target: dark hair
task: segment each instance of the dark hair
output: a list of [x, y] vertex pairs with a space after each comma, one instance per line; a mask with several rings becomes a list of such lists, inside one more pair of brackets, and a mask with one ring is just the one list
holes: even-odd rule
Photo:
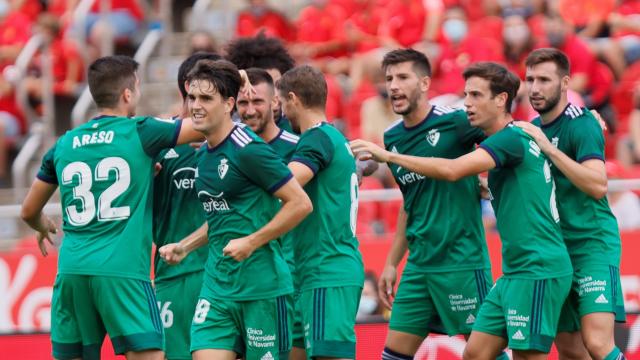
[[418, 74], [422, 76], [431, 76], [431, 66], [427, 57], [421, 52], [408, 48], [410, 49], [397, 49], [385, 54], [382, 63], [382, 68], [385, 72], [388, 66], [394, 65], [406, 62], [412, 62], [412, 69]]
[[556, 65], [557, 71], [561, 78], [570, 74], [570, 63], [568, 58], [565, 53], [557, 49], [553, 48], [542, 48], [532, 51], [527, 57], [525, 63], [526, 67], [532, 67], [539, 64], [547, 62], [552, 62]]
[[310, 108], [320, 108], [325, 109], [327, 97], [327, 84], [322, 72], [316, 68], [308, 65], [303, 65], [294, 68], [288, 71], [277, 81], [276, 85], [279, 91], [284, 94], [292, 92], [298, 96], [305, 107]]
[[88, 69], [88, 83], [91, 94], [98, 108], [114, 108], [118, 105], [119, 99], [124, 90], [127, 89], [134, 91], [136, 80], [136, 72], [139, 66], [137, 62], [130, 57], [121, 55], [117, 55], [99, 58], [90, 65]]
[[463, 76], [465, 80], [467, 80], [472, 77], [479, 77], [489, 81], [489, 85], [492, 95], [495, 96], [503, 92], [507, 94], [507, 100], [505, 106], [506, 112], [510, 113], [513, 100], [516, 96], [520, 83], [520, 79], [505, 67], [499, 64], [492, 62], [479, 62], [471, 65], [463, 71]]
[[257, 85], [262, 83], [266, 83], [269, 87], [274, 88], [274, 83], [272, 78], [270, 74], [266, 70], [259, 68], [250, 68], [246, 70], [249, 81], [252, 85]]
[[195, 80], [207, 80], [212, 84], [223, 99], [227, 99], [231, 97], [236, 98], [242, 84], [242, 80], [236, 66], [228, 61], [224, 60], [214, 60], [216, 61], [206, 60], [199, 60], [191, 71], [187, 75], [187, 81], [191, 82]]
[[177, 77], [178, 85], [179, 90], [184, 101], [187, 95], [187, 90], [185, 87], [185, 83], [187, 79], [187, 75], [193, 68], [199, 60], [211, 60], [213, 61], [223, 59], [220, 55], [213, 53], [202, 52], [198, 52], [190, 56], [182, 62], [179, 68]]
[[264, 69], [277, 69], [282, 74], [294, 67], [295, 63], [293, 59], [287, 51], [284, 45], [279, 39], [271, 37], [266, 37], [261, 31], [256, 37], [240, 38], [229, 43], [226, 49], [226, 59], [230, 61], [240, 68], [245, 69], [252, 67], [256, 67]]

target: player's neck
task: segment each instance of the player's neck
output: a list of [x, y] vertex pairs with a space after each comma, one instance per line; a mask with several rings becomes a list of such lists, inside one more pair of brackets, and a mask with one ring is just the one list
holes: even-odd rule
[[418, 107], [413, 111], [407, 115], [403, 115], [403, 121], [406, 127], [410, 128], [418, 124], [424, 120], [431, 110], [432, 107], [429, 101], [423, 101], [418, 103]]
[[280, 132], [280, 128], [277, 126], [273, 120], [272, 120], [268, 122], [263, 131], [259, 136], [266, 142], [268, 143], [272, 141], [278, 136]]
[[488, 136], [490, 136], [498, 132], [503, 129], [510, 123], [513, 121], [511, 114], [505, 113], [504, 114], [500, 116], [493, 122], [491, 124], [488, 128], [484, 129], [482, 129], [484, 133]]
[[127, 117], [129, 116], [129, 112], [126, 108], [122, 107], [124, 108], [104, 108], [98, 109], [98, 116], [104, 116], [123, 117]]
[[325, 121], [326, 121], [326, 116], [323, 110], [317, 109], [304, 109], [306, 110], [299, 115], [300, 132], [303, 133], [307, 130]]
[[218, 146], [221, 142], [225, 140], [231, 132], [235, 126], [235, 123], [229, 118], [223, 121], [219, 126], [215, 128], [209, 133], [205, 135], [206, 140], [209, 147], [212, 148]]
[[560, 100], [556, 106], [548, 112], [539, 114], [541, 119], [541, 124], [547, 124], [555, 120], [564, 110], [567, 106], [569, 102], [566, 96], [562, 96]]

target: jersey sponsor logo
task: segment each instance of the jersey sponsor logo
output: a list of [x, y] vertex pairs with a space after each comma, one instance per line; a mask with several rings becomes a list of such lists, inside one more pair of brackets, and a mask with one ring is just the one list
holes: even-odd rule
[[415, 182], [420, 181], [426, 178], [425, 176], [412, 172], [410, 172], [398, 177], [398, 179], [403, 185], [407, 185]]
[[428, 133], [426, 137], [426, 139], [431, 146], [434, 147], [436, 146], [440, 138], [440, 134], [438, 130], [439, 129], [431, 129]]
[[600, 296], [596, 298], [595, 303], [602, 304], [608, 304], [609, 302], [605, 296], [603, 295], [605, 294], [601, 294]]
[[223, 158], [218, 166], [218, 172], [220, 179], [223, 179], [227, 173], [229, 167], [227, 163], [229, 159]]
[[551, 140], [552, 145], [557, 148], [559, 143], [559, 137], [553, 137]]
[[[195, 188], [195, 175], [198, 169], [189, 167], [185, 167], [176, 170], [172, 175], [174, 176], [173, 182], [178, 190], [189, 190]], [[193, 172], [194, 178], [188, 178], [190, 177], [179, 179], [175, 179], [175, 176], [180, 173], [185, 171], [189, 171]]]
[[515, 334], [512, 337], [512, 339], [517, 340], [525, 340], [525, 337], [521, 331], [522, 330], [517, 330]]
[[469, 314], [469, 315], [466, 320], [466, 324], [472, 324], [474, 323], [476, 319], [474, 315], [473, 314]]
[[206, 212], [223, 212], [230, 210], [227, 200], [223, 198], [224, 192], [220, 192], [219, 194], [215, 195], [203, 190], [198, 193], [198, 197], [202, 203], [203, 207]]
[[89, 134], [85, 134], [81, 136], [73, 136], [72, 148], [75, 149], [86, 145], [93, 144], [105, 144], [103, 143], [109, 144], [113, 142], [114, 136], [114, 131], [111, 130], [107, 131], [102, 131], [96, 132]]
[[165, 154], [164, 159], [171, 159], [178, 158], [179, 156], [177, 152], [173, 149], [169, 149], [169, 151]]

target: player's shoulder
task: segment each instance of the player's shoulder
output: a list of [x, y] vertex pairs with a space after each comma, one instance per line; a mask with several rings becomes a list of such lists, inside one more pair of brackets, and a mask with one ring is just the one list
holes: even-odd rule
[[462, 117], [466, 119], [466, 113], [463, 109], [447, 106], [438, 105], [434, 105], [432, 111], [433, 115], [437, 117], [448, 119], [453, 117], [453, 119]]
[[563, 113], [564, 116], [572, 122], [576, 120], [580, 120], [588, 118], [594, 118], [590, 111], [586, 108], [580, 107], [570, 103], [568, 104]]
[[399, 118], [391, 124], [384, 130], [384, 134], [385, 138], [388, 136], [392, 136], [396, 134], [399, 131], [403, 129], [402, 122], [403, 124], [403, 119]]
[[282, 129], [278, 137], [281, 140], [292, 144], [296, 144], [299, 142], [300, 138], [299, 136], [292, 133], [286, 130]]
[[260, 138], [247, 127], [243, 124], [236, 124], [229, 135], [229, 138], [234, 146], [239, 149], [244, 149], [251, 146], [259, 143], [263, 143]]

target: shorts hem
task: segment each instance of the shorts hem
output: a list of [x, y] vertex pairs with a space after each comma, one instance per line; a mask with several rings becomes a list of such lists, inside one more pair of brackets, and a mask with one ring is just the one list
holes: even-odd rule
[[313, 351], [309, 354], [308, 354], [311, 358], [316, 357], [331, 357], [340, 358], [355, 359], [355, 350], [356, 345], [355, 342], [340, 341], [314, 340]]
[[190, 351], [193, 355], [193, 352], [200, 350], [225, 350], [232, 351], [239, 355], [243, 354], [241, 353], [243, 352], [239, 352], [239, 349], [231, 347], [231, 348], [223, 346], [217, 345], [198, 345], [200, 346], [192, 347], [191, 346]]
[[508, 337], [506, 333], [500, 333], [497, 331], [481, 328], [475, 328], [475, 326], [472, 330], [472, 332], [480, 332], [491, 335], [500, 337], [508, 340]]
[[392, 330], [398, 332], [406, 333], [422, 337], [426, 337], [430, 333], [429, 329], [421, 329], [417, 328], [403, 327], [393, 326], [389, 325], [389, 330]]

